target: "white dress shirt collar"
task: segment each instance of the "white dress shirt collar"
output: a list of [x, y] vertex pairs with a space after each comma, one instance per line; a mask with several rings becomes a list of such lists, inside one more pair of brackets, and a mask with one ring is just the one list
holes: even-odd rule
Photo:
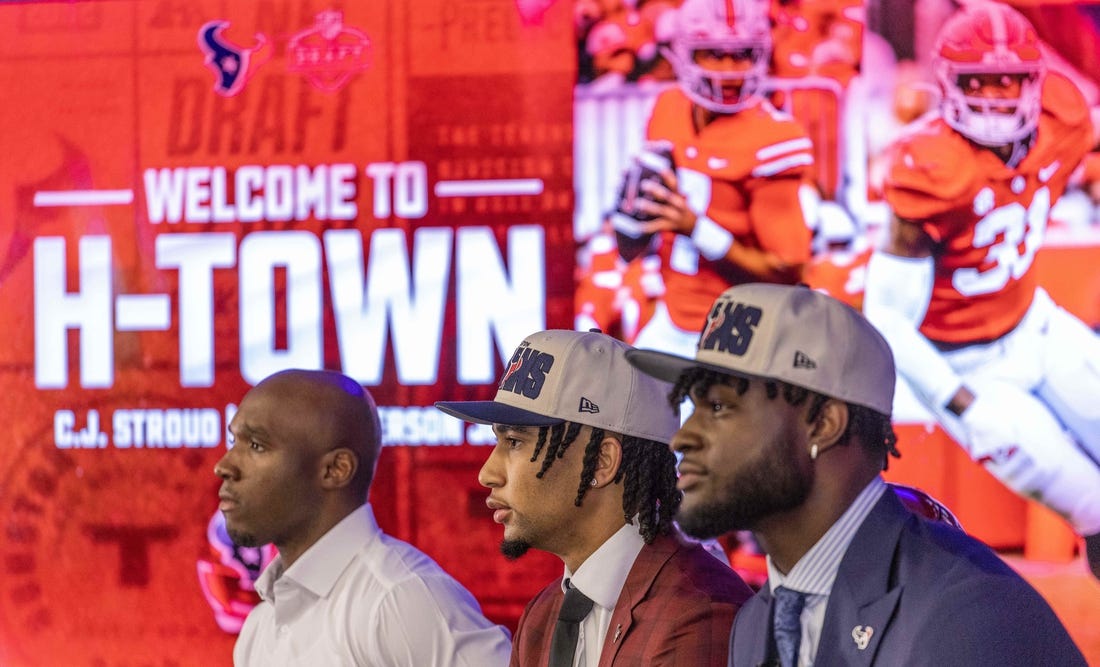
[[318, 597], [324, 597], [330, 592], [342, 573], [357, 553], [381, 534], [369, 504], [365, 504], [351, 513], [334, 526], [304, 552], [289, 568], [284, 565], [281, 555], [275, 557], [257, 580], [255, 587], [263, 600], [275, 603], [275, 584], [281, 577], [286, 577]]
[[581, 564], [576, 572], [571, 572], [566, 566], [562, 581], [562, 591], [566, 591], [566, 580], [605, 610], [613, 610], [635, 560], [644, 545], [637, 523], [633, 525], [627, 523], [608, 539]]
[[861, 492], [841, 516], [792, 568], [786, 575], [780, 572], [769, 556], [766, 560], [771, 592], [781, 584], [787, 588], [810, 594], [828, 595], [834, 582], [841, 562], [848, 547], [864, 520], [887, 487], [881, 477], [876, 476]]

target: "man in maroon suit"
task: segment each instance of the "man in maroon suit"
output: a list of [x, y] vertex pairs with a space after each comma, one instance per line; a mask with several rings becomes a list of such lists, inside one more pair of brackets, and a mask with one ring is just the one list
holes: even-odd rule
[[502, 553], [515, 559], [532, 547], [558, 555], [565, 565], [563, 577], [547, 586], [525, 609], [513, 641], [511, 665], [562, 667], [606, 667], [612, 665], [726, 665], [733, 614], [753, 592], [727, 565], [677, 533], [671, 520], [682, 499], [676, 487], [676, 461], [667, 444], [680, 423], [667, 398], [672, 386], [634, 370], [624, 358], [629, 346], [600, 332], [542, 331], [526, 338], [513, 355], [493, 401], [436, 403], [440, 410], [468, 421], [492, 425], [498, 442], [480, 472], [478, 481], [491, 490], [487, 502], [504, 531]]

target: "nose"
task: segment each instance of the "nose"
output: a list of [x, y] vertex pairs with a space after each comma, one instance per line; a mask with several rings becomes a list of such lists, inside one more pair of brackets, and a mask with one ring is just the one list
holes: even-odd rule
[[503, 476], [500, 471], [498, 451], [499, 447], [495, 447], [479, 471], [478, 476], [478, 483], [487, 488], [499, 488], [503, 483]]
[[679, 430], [674, 434], [670, 442], [670, 448], [673, 452], [680, 453], [700, 447], [701, 444], [698, 430], [693, 425], [696, 415], [693, 413], [683, 424]]
[[232, 464], [230, 458], [233, 450], [229, 449], [215, 464], [213, 471], [215, 475], [223, 480], [236, 479], [239, 472], [236, 466]]

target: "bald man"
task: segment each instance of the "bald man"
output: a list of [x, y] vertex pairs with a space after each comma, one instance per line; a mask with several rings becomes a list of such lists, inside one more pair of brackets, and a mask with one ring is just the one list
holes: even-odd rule
[[234, 665], [420, 665], [476, 667], [507, 664], [511, 648], [507, 631], [485, 619], [474, 597], [424, 553], [381, 532], [366, 499], [381, 447], [380, 425], [373, 397], [354, 380], [336, 372], [288, 370], [267, 377], [246, 394], [230, 424], [230, 448], [213, 470], [223, 481], [219, 495], [228, 533], [240, 547], [273, 543], [280, 552], [255, 583], [262, 600], [247, 617], [234, 650]]

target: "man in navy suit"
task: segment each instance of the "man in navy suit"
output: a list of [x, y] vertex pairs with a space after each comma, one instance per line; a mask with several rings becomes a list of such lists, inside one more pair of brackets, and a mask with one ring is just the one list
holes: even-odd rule
[[988, 548], [949, 524], [926, 521], [907, 510], [880, 477], [890, 455], [898, 456], [890, 420], [895, 379], [894, 361], [886, 341], [863, 317], [843, 303], [804, 287], [748, 284], [727, 289], [712, 306], [693, 360], [654, 351], [628, 351], [628, 360], [646, 373], [676, 383], [670, 399], [675, 403], [689, 396], [696, 409], [673, 438], [670, 446], [682, 456], [678, 486], [685, 494], [676, 519], [688, 534], [707, 538], [740, 528], [753, 531], [767, 555], [768, 583], [738, 612], [731, 641], [730, 665], [817, 665], [1086, 665], [1082, 655], [1043, 598]]

